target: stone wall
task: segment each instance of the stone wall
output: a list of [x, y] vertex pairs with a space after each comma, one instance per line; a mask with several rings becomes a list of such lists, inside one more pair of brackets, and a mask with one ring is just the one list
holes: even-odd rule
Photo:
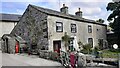
[[48, 44], [48, 37], [47, 26], [47, 22], [46, 18], [47, 20], [47, 15], [46, 14], [41, 12], [33, 7], [29, 5], [28, 8], [27, 8], [19, 22], [15, 27], [11, 33], [12, 35], [16, 35], [15, 34], [21, 37], [26, 41], [27, 41], [27, 46], [28, 44], [30, 48], [32, 45], [37, 45], [37, 48], [42, 48], [40, 47], [45, 46], [47, 50]]
[[16, 42], [14, 38], [12, 38], [8, 39], [9, 52], [10, 53], [15, 53], [15, 44]]
[[15, 39], [14, 37], [8, 37], [1, 40], [1, 49], [4, 54], [4, 52], [7, 53], [15, 53], [15, 42], [16, 44]]

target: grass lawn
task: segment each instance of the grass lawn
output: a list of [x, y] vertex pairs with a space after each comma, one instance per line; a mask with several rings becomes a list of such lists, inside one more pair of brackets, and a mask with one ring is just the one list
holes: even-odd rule
[[105, 58], [118, 58], [118, 53], [120, 53], [120, 51], [116, 50], [102, 50], [102, 57]]

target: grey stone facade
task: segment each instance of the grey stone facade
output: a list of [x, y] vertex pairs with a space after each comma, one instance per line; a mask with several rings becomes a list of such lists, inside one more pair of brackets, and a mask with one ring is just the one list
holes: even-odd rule
[[[27, 45], [32, 48], [35, 44], [37, 49], [42, 49], [44, 46], [44, 49], [48, 49], [52, 51], [54, 50], [54, 46], [53, 41], [54, 43], [59, 42], [61, 42], [58, 44], [62, 44], [59, 46], [62, 48], [64, 48], [64, 41], [63, 43], [61, 37], [64, 36], [64, 33], [67, 32], [69, 36], [74, 38], [74, 45], [77, 49], [78, 47], [78, 42], [80, 41], [85, 44], [88, 43], [88, 38], [92, 38], [93, 40], [93, 47], [97, 45], [98, 45], [98, 39], [101, 39], [106, 40], [106, 26], [105, 24], [97, 23], [93, 20], [86, 19], [78, 16], [67, 14], [49, 9], [44, 8], [32, 5], [29, 5], [19, 22], [12, 31], [11, 34], [12, 35], [17, 35], [21, 37], [26, 41], [27, 41]], [[56, 32], [56, 22], [62, 22], [63, 24], [63, 31], [61, 32]], [[75, 33], [71, 33], [71, 23], [74, 24], [76, 24], [77, 32]], [[92, 33], [88, 33], [88, 28], [89, 24], [92, 28]]]
[[36, 46], [37, 44], [37, 48], [42, 48], [42, 46], [46, 46], [46, 50], [48, 45], [47, 42], [48, 42], [47, 37], [47, 19], [46, 21], [47, 17], [47, 14], [44, 13], [37, 10], [33, 7], [32, 6], [28, 6], [28, 7], [20, 20], [11, 33], [12, 35], [16, 35], [15, 34], [21, 37], [25, 40], [27, 41], [27, 45], [28, 45], [30, 46], [27, 46], [32, 48], [32, 46], [31, 45]]

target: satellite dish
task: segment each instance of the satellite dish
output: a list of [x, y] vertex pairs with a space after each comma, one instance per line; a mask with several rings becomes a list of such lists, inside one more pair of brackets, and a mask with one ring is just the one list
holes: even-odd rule
[[114, 49], [117, 49], [118, 47], [117, 43], [116, 45], [115, 43], [113, 46]]

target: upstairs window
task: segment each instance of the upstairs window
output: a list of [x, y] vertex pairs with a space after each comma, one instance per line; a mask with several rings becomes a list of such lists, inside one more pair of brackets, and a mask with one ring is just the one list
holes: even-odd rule
[[88, 33], [92, 33], [92, 26], [90, 25], [88, 25]]
[[76, 25], [77, 24], [71, 24], [71, 31], [72, 33], [76, 33], [77, 32]]
[[63, 23], [61, 22], [56, 22], [56, 32], [63, 32]]

